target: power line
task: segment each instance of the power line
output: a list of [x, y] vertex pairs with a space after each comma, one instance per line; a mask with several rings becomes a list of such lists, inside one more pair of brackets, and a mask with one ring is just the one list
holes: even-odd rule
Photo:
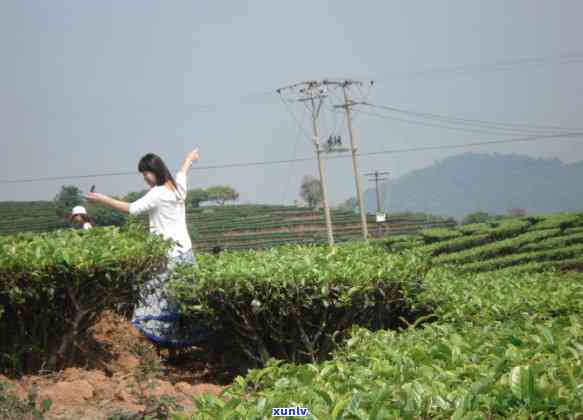
[[515, 134], [533, 134], [538, 133], [533, 131], [513, 130], [503, 130], [503, 131], [491, 129], [466, 128], [462, 127], [435, 123], [431, 122], [406, 119], [395, 117], [389, 115], [376, 113], [375, 112], [365, 111], [361, 109], [359, 112], [361, 114], [373, 116], [389, 120], [407, 123], [408, 124], [431, 127], [440, 128], [456, 131], [484, 134], [488, 134], [505, 135], [514, 133]]
[[452, 66], [436, 67], [418, 71], [401, 72], [397, 72], [386, 74], [379, 79], [374, 80], [405, 79], [420, 78], [442, 74], [468, 74], [492, 71], [507, 70], [519, 66], [543, 64], [572, 64], [583, 63], [583, 52], [576, 52], [555, 56], [544, 56], [517, 58], [505, 60], [499, 60], [494, 62], [481, 64], [469, 64], [457, 66]]
[[[583, 63], [583, 52], [576, 52], [555, 56], [548, 56], [528, 57], [504, 60], [500, 60], [489, 63], [481, 64], [469, 64], [457, 66], [445, 67], [436, 67], [424, 70], [406, 71], [389, 74], [379, 78], [375, 78], [375, 83], [384, 80], [394, 78], [414, 78], [436, 74], [481, 72], [491, 70], [499, 70], [516, 66], [522, 66], [532, 64], [562, 64]], [[231, 99], [229, 103], [236, 103], [246, 105], [252, 105], [263, 104], [271, 101], [270, 96], [274, 93], [270, 90], [268, 91], [258, 91], [249, 93], [237, 98]], [[190, 111], [204, 113], [215, 112], [225, 104], [201, 103], [190, 103], [185, 105], [192, 108]], [[137, 107], [143, 106], [151, 107], [151, 104], [138, 104]]]
[[449, 121], [461, 125], [472, 125], [483, 126], [500, 129], [505, 129], [522, 131], [553, 130], [565, 131], [578, 130], [583, 130], [583, 128], [569, 128], [558, 126], [541, 126], [524, 124], [508, 123], [475, 119], [464, 118], [439, 114], [433, 113], [415, 111], [388, 106], [368, 103], [367, 101], [362, 105], [408, 115], [413, 115], [418, 117], [425, 118]]
[[[562, 133], [514, 138], [502, 140], [496, 140], [446, 145], [430, 146], [422, 146], [410, 148], [379, 150], [374, 152], [357, 153], [357, 156], [370, 156], [386, 154], [394, 154], [438, 150], [443, 150], [473, 147], [498, 144], [506, 144], [522, 142], [532, 142], [556, 139], [559, 140], [581, 140], [576, 138], [583, 135], [583, 131], [578, 132]], [[244, 167], [263, 166], [268, 165], [287, 164], [297, 162], [310, 162], [316, 159], [311, 157], [293, 159], [265, 161], [246, 162], [216, 165], [200, 166], [191, 167], [191, 171]], [[104, 177], [136, 175], [136, 171], [132, 172], [117, 172], [96, 174], [63, 176], [21, 179], [7, 180], [0, 180], [0, 184], [10, 184], [62, 180]], [[346, 159], [352, 157], [348, 154], [342, 155], [332, 155], [324, 157], [325, 160], [342, 159]]]
[[324, 165], [320, 140], [319, 118], [323, 102], [328, 96], [323, 82], [315, 81], [305, 81], [277, 89], [277, 93], [281, 96], [283, 91], [295, 93], [297, 88], [299, 95], [297, 101], [302, 102], [309, 112], [311, 116], [313, 133], [313, 140], [318, 164], [320, 183], [320, 191], [324, 212], [329, 246], [334, 246], [334, 242], [331, 217], [327, 194], [327, 186], [326, 186]]
[[[489, 63], [481, 64], [469, 64], [457, 66], [445, 67], [435, 67], [424, 70], [404, 71], [385, 75], [379, 78], [375, 78], [375, 83], [386, 79], [397, 78], [413, 78], [440, 73], [444, 74], [451, 73], [459, 73], [478, 72], [486, 70], [496, 70], [502, 67], [507, 68], [515, 66], [522, 66], [530, 64], [562, 64], [583, 63], [583, 52], [574, 52], [557, 56], [548, 56], [528, 57], [504, 60], [500, 60]], [[217, 111], [226, 104], [233, 104], [252, 105], [265, 104], [272, 101], [273, 90], [265, 90], [247, 93], [237, 98], [231, 98], [228, 102], [218, 103], [184, 103], [190, 112], [203, 113], [211, 113]], [[134, 110], [144, 108], [153, 109], [152, 103], [140, 103], [131, 105]]]
[[[136, 171], [116, 172], [94, 174], [82, 175], [61, 176], [23, 179], [13, 180], [0, 180], [0, 184], [21, 183], [29, 182], [52, 181], [74, 179], [108, 177], [136, 175]], [[217, 165], [197, 166], [190, 169], [191, 171], [196, 170], [218, 169], [240, 167], [256, 166], [276, 164], [281, 164], [304, 161], [310, 161], [314, 159], [310, 158], [304, 158], [302, 159], [290, 159], [286, 160], [264, 161], [237, 163]]]
[[[287, 198], [289, 187], [291, 180], [293, 168], [293, 162], [289, 165], [288, 172], [288, 176], [285, 189], [284, 188], [282, 203], [284, 203]], [[302, 125], [298, 127], [298, 129], [293, 148], [293, 159], [295, 159], [297, 154], [297, 148], [299, 141], [300, 137], [304, 134], [302, 133], [303, 129], [303, 123]], [[305, 112], [302, 118], [302, 124], [305, 117]]]
[[505, 144], [521, 142], [530, 142], [553, 139], [574, 140], [578, 140], [574, 137], [583, 136], [583, 130], [582, 132], [578, 132], [558, 134], [553, 134], [518, 138], [502, 140], [482, 141], [481, 142], [465, 143], [448, 145], [434, 146], [424, 146], [412, 148], [401, 149], [385, 150], [374, 152], [363, 153], [362, 156], [367, 156], [383, 154], [391, 154], [415, 152], [435, 150], [441, 150], [462, 148], [498, 144]]
[[[278, 92], [278, 95], [281, 100], [281, 101], [288, 112], [298, 127], [303, 133], [308, 142], [311, 143], [310, 139], [310, 135], [304, 127], [303, 125], [303, 121], [301, 122], [299, 121], [288, 103], [283, 97], [281, 93], [282, 92]], [[307, 108], [305, 111], [308, 111]], [[304, 113], [305, 116], [305, 112]]]

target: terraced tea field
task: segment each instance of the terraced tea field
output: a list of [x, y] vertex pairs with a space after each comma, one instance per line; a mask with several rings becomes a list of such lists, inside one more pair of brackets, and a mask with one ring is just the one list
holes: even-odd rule
[[[579, 274], [583, 214], [565, 214], [503, 220], [485, 224], [426, 229], [415, 235], [399, 235], [368, 244], [357, 240], [334, 247], [290, 245], [261, 250], [236, 250], [217, 255], [199, 253], [198, 266], [182, 265], [174, 269], [166, 289], [181, 306], [181, 326], [206, 331], [196, 348], [189, 349], [171, 374], [192, 382], [170, 383], [169, 362], [160, 360], [153, 349], [133, 341], [119, 351], [131, 351], [132, 366], [111, 375], [108, 365], [87, 367], [95, 354], [86, 351], [103, 349], [85, 331], [100, 329], [103, 311], [120, 318], [137, 299], [138, 288], [158, 274], [170, 244], [135, 224], [84, 231], [68, 229], [45, 233], [0, 236], [0, 376], [0, 416], [4, 418], [80, 418], [79, 412], [99, 413], [99, 419], [148, 418], [150, 413], [165, 413], [160, 418], [183, 420], [228, 418], [240, 420], [269, 418], [276, 409], [303, 407], [315, 418], [354, 419], [525, 419], [552, 418], [579, 419], [583, 413], [583, 273]], [[45, 389], [28, 401], [24, 389], [32, 389], [27, 375], [36, 375]], [[214, 387], [214, 392], [198, 392], [193, 386], [203, 375]], [[86, 391], [81, 399], [61, 391], [78, 389]], [[521, 273], [517, 271], [542, 271], [550, 267], [566, 272]], [[103, 379], [116, 394], [104, 392]], [[114, 354], [105, 354], [103, 360], [114, 360]]]
[[[290, 243], [327, 243], [327, 236], [323, 212], [294, 206], [258, 205], [227, 205], [225, 206], [208, 206], [200, 208], [187, 208], [187, 222], [195, 248], [199, 251], [206, 251], [217, 245], [227, 249], [262, 249]], [[0, 235], [17, 233], [26, 231], [43, 232], [67, 227], [67, 223], [56, 216], [52, 202], [0, 202]], [[383, 235], [409, 234], [419, 232], [422, 228], [452, 226], [456, 223], [449, 219], [418, 214], [389, 216]], [[361, 238], [360, 216], [350, 211], [331, 210], [332, 222], [336, 241], [342, 242]], [[377, 228], [374, 215], [368, 215], [369, 232], [376, 233]], [[147, 224], [146, 215], [138, 219]]]
[[451, 266], [458, 270], [468, 272], [483, 272], [497, 270], [512, 272], [535, 272], [549, 269], [568, 270], [583, 270], [583, 213], [573, 213], [510, 219], [488, 223], [473, 224], [447, 229], [425, 229], [418, 235], [397, 236], [383, 240], [389, 249], [417, 248], [432, 255], [434, 263]]
[[[198, 250], [207, 250], [216, 245], [220, 245], [227, 249], [262, 249], [285, 244], [314, 243], [327, 243], [327, 237], [323, 212], [298, 207], [284, 206], [236, 205], [238, 206], [208, 207], [190, 210], [186, 216], [191, 230], [191, 236]], [[454, 221], [444, 218], [413, 214], [389, 216], [385, 227], [385, 234], [391, 235], [415, 233], [426, 227], [444, 227], [456, 225]], [[331, 210], [334, 235], [337, 242], [344, 242], [361, 238], [360, 215], [349, 211]], [[369, 232], [374, 233], [377, 227], [374, 215], [368, 215]]]

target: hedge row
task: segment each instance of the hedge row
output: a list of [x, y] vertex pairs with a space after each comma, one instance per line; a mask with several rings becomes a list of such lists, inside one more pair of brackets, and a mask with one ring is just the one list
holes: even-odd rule
[[509, 273], [537, 273], [551, 271], [551, 272], [558, 271], [562, 272], [567, 271], [574, 271], [583, 272], [583, 256], [578, 256], [559, 260], [542, 261], [538, 261], [516, 266], [508, 267], [500, 270], [500, 272]]
[[429, 244], [432, 243], [444, 240], [452, 239], [458, 237], [462, 235], [462, 233], [454, 229], [440, 228], [434, 228], [432, 229], [425, 229], [420, 232], [420, 235], [424, 241], [424, 242]]
[[261, 419], [271, 416], [273, 407], [307, 407], [314, 418], [391, 419], [452, 418], [456, 419], [549, 418], [577, 419], [583, 414], [583, 401], [580, 385], [583, 381], [583, 357], [581, 352], [583, 339], [583, 275], [557, 276], [551, 274], [531, 275], [498, 274], [463, 275], [437, 269], [426, 277], [426, 289], [419, 298], [434, 305], [436, 322], [402, 332], [386, 331], [373, 332], [355, 328], [351, 337], [334, 355], [333, 359], [320, 363], [301, 365], [273, 361], [264, 369], [251, 371], [246, 377], [239, 377], [222, 397], [205, 396], [197, 399], [197, 412], [191, 416], [176, 414], [177, 419]]
[[453, 239], [445, 240], [425, 246], [422, 249], [435, 256], [443, 254], [451, 254], [481, 246], [493, 242], [514, 237], [526, 231], [531, 232], [535, 230], [529, 228], [529, 224], [524, 222], [518, 223], [513, 223], [503, 222], [498, 226], [494, 226], [486, 224], [482, 224], [466, 225], [465, 227], [473, 226], [471, 230], [464, 230], [463, 226], [457, 230], [468, 235]]
[[454, 253], [462, 251], [489, 243], [494, 240], [490, 234], [482, 233], [480, 234], [475, 234], [470, 236], [466, 236], [450, 240], [436, 243], [424, 246], [421, 249], [429, 253], [434, 256]]
[[444, 254], [435, 258], [435, 261], [439, 263], [456, 264], [462, 264], [475, 261], [504, 255], [514, 253], [517, 248], [526, 244], [544, 240], [545, 239], [561, 235], [560, 229], [547, 229], [549, 230], [527, 232], [515, 237], [491, 243], [462, 251], [457, 253], [449, 254]]
[[[267, 249], [273, 247], [289, 244], [311, 244], [316, 245], [327, 244], [328, 240], [325, 232], [320, 232], [320, 234], [316, 236], [301, 236], [289, 238], [267, 240], [262, 240], [251, 242], [231, 243], [227, 242], [223, 242], [220, 244], [224, 245], [224, 249], [235, 250], [256, 249]], [[334, 237], [335, 243], [342, 243], [348, 241], [358, 241], [362, 239], [362, 233], [356, 230], [352, 232], [339, 235], [335, 233]], [[209, 249], [213, 247], [209, 245]]]
[[576, 226], [580, 226], [583, 225], [583, 213], [567, 213], [565, 214], [558, 214], [549, 216], [545, 216], [539, 217], [540, 221], [536, 224], [536, 228], [540, 229], [559, 228], [564, 229]]
[[519, 250], [522, 252], [531, 251], [539, 251], [549, 249], [555, 249], [564, 247], [576, 244], [583, 243], [583, 232], [569, 233], [565, 232], [564, 236], [555, 237], [544, 240], [540, 242], [522, 245]]
[[201, 254], [198, 267], [186, 266], [175, 271], [170, 289], [182, 306], [185, 314], [193, 319], [212, 318], [217, 332], [224, 331], [222, 344], [239, 349], [253, 363], [262, 367], [271, 357], [294, 361], [316, 361], [325, 359], [338, 341], [344, 337], [354, 323], [373, 329], [394, 328], [402, 325], [401, 317], [409, 319], [414, 315], [411, 310], [411, 303], [422, 286], [423, 279], [429, 268], [429, 261], [416, 254], [387, 256], [383, 249], [365, 244], [352, 243], [337, 246], [332, 252], [328, 247], [304, 246], [284, 246], [264, 251], [229, 252], [217, 257]]
[[[322, 228], [317, 230], [306, 230], [302, 231], [298, 230], [290, 231], [281, 230], [283, 231], [264, 233], [258, 232], [254, 234], [240, 234], [236, 231], [230, 231], [231, 235], [210, 236], [202, 235], [197, 239], [197, 243], [217, 241], [241, 242], [266, 239], [282, 239], [286, 238], [316, 236], [326, 234], [326, 229], [324, 225]], [[361, 231], [361, 226], [358, 224], [354, 224], [347, 226], [333, 226], [333, 232], [340, 234], [346, 232]]]
[[459, 269], [466, 271], [491, 271], [513, 266], [525, 264], [533, 262], [552, 261], [558, 261], [573, 258], [583, 253], [583, 245], [579, 244], [558, 248], [544, 249], [540, 251], [536, 251], [512, 254], [497, 258], [490, 259], [483, 261], [478, 261], [473, 263], [462, 265]]
[[[220, 235], [215, 235], [211, 236], [192, 234], [195, 239], [196, 245], [205, 246], [206, 244], [213, 245], [217, 243], [226, 244], [233, 244], [238, 242], [243, 243], [247, 241], [255, 242], [255, 244], [250, 244], [251, 247], [257, 244], [263, 246], [272, 243], [269, 238], [278, 240], [274, 243], [280, 243], [286, 240], [291, 240], [297, 237], [298, 239], [320, 237], [325, 237], [325, 231], [323, 227], [322, 230], [315, 231], [295, 232], [279, 232], [266, 234], [246, 235], [245, 236], [239, 235], [232, 236]], [[406, 228], [398, 229], [390, 225], [384, 227], [384, 234], [392, 236], [417, 233], [422, 227], [418, 225], [411, 225]], [[360, 230], [360, 226], [355, 226], [348, 228], [335, 228], [335, 237], [340, 236], [344, 233], [350, 233], [350, 237], [357, 237]], [[376, 225], [369, 225], [369, 232], [373, 234], [376, 230]]]
[[[313, 245], [317, 246], [322, 244], [327, 243], [327, 238], [323, 236], [317, 237], [298, 237], [292, 238], [254, 241], [255, 242], [229, 243], [224, 243], [224, 249], [233, 250], [243, 250], [250, 249], [254, 250], [267, 249], [289, 244], [300, 244]], [[335, 235], [335, 242], [339, 243], [348, 240], [353, 240], [358, 237], [355, 233], [351, 235], [345, 235], [337, 237]]]
[[34, 372], [42, 366], [48, 369], [57, 369], [71, 364], [76, 358], [78, 349], [86, 338], [85, 334], [102, 311], [108, 309], [112, 310], [121, 305], [133, 304], [137, 299], [139, 287], [157, 273], [164, 265], [169, 244], [158, 237], [149, 235], [142, 228], [129, 225], [123, 232], [116, 228], [98, 228], [88, 231], [66, 230], [42, 234], [24, 234], [2, 237], [0, 241], [0, 370], [9, 373]]

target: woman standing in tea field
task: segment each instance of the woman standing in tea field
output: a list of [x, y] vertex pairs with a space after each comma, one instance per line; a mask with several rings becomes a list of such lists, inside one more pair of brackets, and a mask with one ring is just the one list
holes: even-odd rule
[[151, 153], [143, 156], [138, 165], [138, 169], [150, 189], [142, 198], [131, 203], [124, 202], [99, 193], [90, 193], [86, 196], [88, 200], [134, 215], [148, 212], [150, 232], [161, 235], [165, 238], [173, 240], [176, 244], [169, 252], [167, 270], [148, 283], [138, 306], [135, 310], [132, 323], [141, 333], [158, 346], [172, 349], [191, 346], [200, 337], [192, 328], [187, 331], [180, 326], [177, 305], [168, 299], [165, 288], [169, 273], [178, 263], [186, 263], [197, 264], [192, 249], [192, 244], [188, 231], [186, 221], [185, 202], [187, 191], [187, 173], [193, 162], [199, 159], [198, 149], [195, 149], [186, 156], [180, 169], [174, 178], [161, 158]]

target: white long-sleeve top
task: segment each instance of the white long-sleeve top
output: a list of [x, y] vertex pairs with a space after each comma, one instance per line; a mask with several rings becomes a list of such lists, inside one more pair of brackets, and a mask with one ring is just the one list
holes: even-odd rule
[[165, 239], [171, 239], [179, 243], [169, 252], [171, 257], [176, 256], [180, 253], [188, 252], [192, 247], [192, 243], [188, 232], [186, 223], [185, 202], [187, 190], [187, 181], [185, 173], [178, 173], [175, 178], [176, 183], [178, 188], [176, 192], [172, 191], [164, 185], [152, 187], [147, 194], [138, 200], [130, 204], [129, 211], [130, 215], [135, 215], [148, 212], [149, 220], [150, 232], [162, 235]]

